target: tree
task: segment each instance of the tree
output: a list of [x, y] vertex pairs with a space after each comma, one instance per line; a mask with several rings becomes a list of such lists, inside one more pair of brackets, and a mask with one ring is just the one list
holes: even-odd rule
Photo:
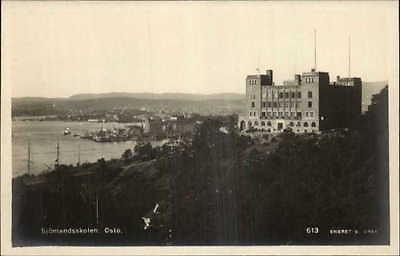
[[135, 146], [134, 150], [138, 158], [142, 160], [149, 160], [153, 158], [153, 149], [151, 144], [149, 143], [140, 143]]
[[125, 162], [127, 162], [132, 159], [133, 155], [132, 151], [131, 149], [128, 149], [122, 154], [121, 159]]

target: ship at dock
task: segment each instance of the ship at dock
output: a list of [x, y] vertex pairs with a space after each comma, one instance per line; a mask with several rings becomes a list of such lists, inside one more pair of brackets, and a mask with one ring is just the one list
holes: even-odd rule
[[92, 132], [87, 132], [82, 136], [80, 137], [83, 139], [87, 139], [92, 140], [96, 142], [119, 142], [134, 139], [134, 137], [130, 135], [129, 130], [130, 129], [121, 128], [117, 128], [109, 129], [101, 128], [100, 130]]

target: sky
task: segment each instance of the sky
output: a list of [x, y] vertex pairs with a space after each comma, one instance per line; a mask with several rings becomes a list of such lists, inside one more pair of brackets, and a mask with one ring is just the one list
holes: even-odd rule
[[348, 39], [351, 35], [351, 75], [361, 77], [365, 81], [378, 81], [387, 80], [393, 66], [391, 62], [395, 38], [395, 2], [378, 2], [374, 1], [360, 2], [273, 2], [149, 2], [49, 2], [45, 1], [19, 2], [2, 1], [2, 69], [3, 85], [11, 87], [12, 97], [66, 97], [81, 93], [132, 92], [148, 92], [161, 93], [166, 92], [211, 94], [216, 93], [245, 93], [245, 75], [257, 73], [256, 67], [262, 71], [273, 68], [275, 84], [293, 78], [294, 74], [309, 71], [314, 65], [314, 28], [317, 32], [317, 70], [329, 72], [332, 81], [337, 75], [346, 76], [348, 72]]

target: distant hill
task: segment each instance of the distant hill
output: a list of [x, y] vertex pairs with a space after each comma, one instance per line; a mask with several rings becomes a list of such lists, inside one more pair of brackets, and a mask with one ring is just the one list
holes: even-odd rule
[[[112, 93], [92, 94], [79, 94], [66, 98], [52, 98], [34, 97], [12, 98], [12, 110], [13, 116], [30, 115], [51, 115], [82, 110], [91, 111], [100, 111], [109, 110], [115, 108], [138, 109], [145, 109], [146, 111], [155, 112], [162, 110], [169, 112], [193, 112], [201, 114], [227, 114], [236, 113], [241, 114], [245, 112], [245, 103], [246, 99], [244, 94], [229, 93], [213, 94], [196, 94], [174, 93], [163, 93], [159, 94], [151, 93], [135, 93], [113, 92]], [[362, 110], [366, 111], [371, 102], [372, 96], [380, 91], [388, 83], [384, 81], [376, 82], [364, 82], [362, 96]]]
[[[82, 111], [87, 112], [106, 111], [114, 109], [140, 109], [152, 112], [158, 112], [162, 110], [166, 112], [189, 112], [209, 115], [216, 114], [226, 114], [239, 113], [243, 111], [245, 102], [245, 97], [238, 94], [231, 97], [226, 97], [219, 95], [204, 96], [192, 95], [188, 96], [183, 94], [179, 98], [175, 98], [171, 95], [161, 97], [155, 94], [153, 98], [140, 98], [137, 94], [135, 99], [131, 93], [131, 97], [126, 97], [110, 94], [103, 97], [98, 95], [77, 96], [69, 98], [17, 98], [12, 100], [12, 112], [13, 116], [27, 116], [48, 115], [68, 113]], [[150, 93], [147, 97], [151, 97]]]
[[215, 99], [222, 100], [241, 100], [245, 97], [243, 94], [231, 93], [209, 94], [197, 94], [175, 93], [133, 93], [115, 92], [110, 93], [92, 94], [79, 94], [68, 97], [75, 100], [107, 98], [121, 98], [119, 97], [128, 98], [147, 99], [182, 100], [217, 100]]
[[370, 105], [371, 101], [373, 95], [378, 93], [389, 83], [386, 81], [377, 81], [375, 82], [363, 82], [362, 89], [362, 111], [364, 112], [368, 110], [368, 106]]

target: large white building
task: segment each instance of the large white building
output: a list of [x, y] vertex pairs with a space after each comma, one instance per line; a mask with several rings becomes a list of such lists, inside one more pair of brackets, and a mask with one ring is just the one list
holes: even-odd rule
[[266, 74], [248, 75], [246, 78], [246, 107], [247, 111], [246, 115], [239, 117], [238, 126], [242, 132], [257, 131], [265, 133], [278, 133], [288, 128], [297, 133], [317, 132], [325, 129], [351, 127], [356, 123], [361, 112], [361, 79], [353, 77], [349, 78], [343, 78], [337, 77], [336, 81], [330, 84], [328, 72], [319, 72], [312, 69], [311, 72], [304, 72], [300, 75], [296, 73], [294, 80], [284, 81], [282, 85], [275, 85], [273, 79], [273, 70], [267, 70]]

